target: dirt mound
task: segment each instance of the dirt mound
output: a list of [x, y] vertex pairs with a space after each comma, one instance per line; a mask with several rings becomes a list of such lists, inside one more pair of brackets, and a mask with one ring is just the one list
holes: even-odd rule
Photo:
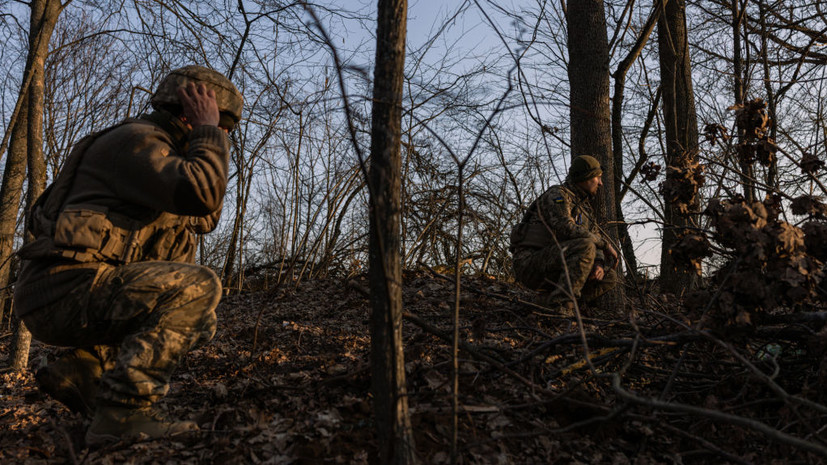
[[[816, 336], [823, 319], [742, 329], [724, 342], [708, 331], [694, 330], [690, 319], [677, 313], [678, 303], [647, 288], [629, 288], [631, 313], [611, 316], [597, 307], [581, 309], [583, 321], [554, 316], [528, 302], [532, 294], [516, 286], [481, 277], [464, 279], [460, 294], [459, 435], [460, 464], [628, 463], [768, 463], [773, 458], [806, 461], [819, 450], [790, 442], [799, 438], [810, 445], [810, 434], [822, 435], [824, 412], [808, 404], [820, 401], [823, 380], [819, 359], [825, 347], [806, 343], [822, 339], [801, 337], [803, 331]], [[305, 282], [298, 288], [226, 296], [218, 309], [219, 329], [213, 342], [185, 356], [162, 407], [172, 415], [197, 421], [202, 430], [188, 437], [114, 445], [97, 451], [84, 448], [85, 421], [35, 390], [32, 374], [4, 374], [0, 415], [0, 463], [275, 463], [279, 464], [378, 463], [371, 411], [367, 280], [350, 281], [329, 280]], [[454, 304], [453, 279], [430, 272], [406, 273], [404, 291], [407, 376], [416, 442], [422, 464], [449, 463], [451, 431], [451, 333]], [[32, 372], [50, 352], [35, 342], [31, 359]], [[5, 333], [0, 341], [5, 355], [11, 337]], [[756, 424], [738, 423], [741, 418]]]

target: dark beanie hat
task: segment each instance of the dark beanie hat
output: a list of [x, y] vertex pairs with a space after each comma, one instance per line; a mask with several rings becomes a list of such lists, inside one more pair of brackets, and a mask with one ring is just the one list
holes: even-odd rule
[[602, 170], [599, 161], [593, 157], [588, 155], [582, 155], [575, 158], [572, 162], [568, 175], [570, 180], [575, 183], [586, 181], [592, 178], [602, 176]]

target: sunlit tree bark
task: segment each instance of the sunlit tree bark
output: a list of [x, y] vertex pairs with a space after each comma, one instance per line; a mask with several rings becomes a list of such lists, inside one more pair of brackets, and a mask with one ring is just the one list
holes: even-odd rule
[[370, 277], [372, 316], [371, 334], [372, 344], [372, 385], [381, 463], [390, 464], [410, 464], [416, 462], [414, 443], [408, 408], [402, 340], [402, 312], [400, 236], [401, 158], [400, 154], [402, 89], [404, 68], [407, 0], [379, 0], [377, 41], [373, 99], [371, 157], [369, 177], [370, 189]]
[[[49, 41], [61, 12], [70, 1], [63, 4], [58, 0], [34, 0], [29, 4], [31, 9], [28, 58], [24, 74], [24, 83], [28, 82], [28, 88], [23, 88], [27, 104], [26, 134], [28, 177], [27, 206], [31, 206], [45, 187], [46, 173], [42, 147], [43, 143], [43, 114], [45, 79], [45, 63], [48, 52]], [[14, 342], [11, 349], [10, 364], [11, 368], [17, 371], [25, 370], [28, 360], [31, 335], [21, 322], [16, 325]], [[16, 128], [22, 129], [24, 121], [18, 121]], [[0, 262], [6, 261], [6, 257], [0, 257]], [[0, 226], [5, 232], [5, 224]]]
[[[26, 122], [28, 113], [27, 85], [22, 91], [19, 97], [19, 109], [16, 119], [10, 123], [11, 129], [9, 148], [6, 158], [2, 184], [0, 188], [0, 288], [7, 288], [11, 274], [14, 239], [20, 200], [26, 174], [27, 140], [27, 126]], [[10, 293], [5, 291], [0, 294], [0, 310], [3, 314], [10, 309]]]

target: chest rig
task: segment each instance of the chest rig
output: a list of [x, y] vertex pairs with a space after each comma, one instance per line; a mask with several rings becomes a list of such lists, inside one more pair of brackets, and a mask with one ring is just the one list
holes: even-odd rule
[[79, 167], [87, 150], [101, 136], [125, 124], [153, 124], [146, 121], [132, 119], [83, 138], [73, 148], [56, 178], [36, 201], [27, 217], [27, 229], [36, 237], [17, 252], [22, 259], [64, 259], [82, 263], [103, 262], [118, 265], [139, 261], [161, 260], [193, 262], [195, 254], [195, 237], [191, 230], [192, 218], [160, 211], [148, 218], [138, 219], [113, 212], [102, 206], [91, 204], [65, 204], [76, 178]]

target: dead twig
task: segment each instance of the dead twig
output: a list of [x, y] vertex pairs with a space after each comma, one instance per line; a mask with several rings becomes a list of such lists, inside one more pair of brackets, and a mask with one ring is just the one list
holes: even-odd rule
[[740, 458], [723, 450], [714, 444], [696, 435], [690, 433], [679, 428], [674, 427], [662, 421], [658, 424], [663, 428], [673, 433], [684, 437], [698, 443], [710, 451], [732, 462], [745, 465], [752, 465], [752, 462], [747, 461]]
[[652, 408], [685, 413], [740, 426], [759, 432], [771, 440], [815, 453], [827, 458], [827, 447], [822, 446], [785, 433], [759, 421], [714, 410], [678, 403], [661, 401], [656, 399], [640, 397], [624, 389], [621, 385], [620, 376], [615, 374], [612, 378], [612, 385], [616, 394], [623, 400]]
[[[510, 369], [498, 361], [482, 353], [472, 345], [461, 340], [459, 343], [460, 348], [470, 353], [473, 357], [490, 364], [529, 387], [533, 389], [553, 395], [557, 395], [536, 384]], [[408, 312], [403, 312], [403, 318], [415, 324], [423, 330], [448, 342], [452, 341], [453, 336], [431, 325], [419, 317]]]
[[53, 429], [59, 433], [65, 441], [67, 446], [67, 453], [70, 458], [73, 465], [79, 465], [79, 464], [71, 437], [65, 428], [59, 426], [55, 423], [54, 419], [50, 417], [49, 422]]

